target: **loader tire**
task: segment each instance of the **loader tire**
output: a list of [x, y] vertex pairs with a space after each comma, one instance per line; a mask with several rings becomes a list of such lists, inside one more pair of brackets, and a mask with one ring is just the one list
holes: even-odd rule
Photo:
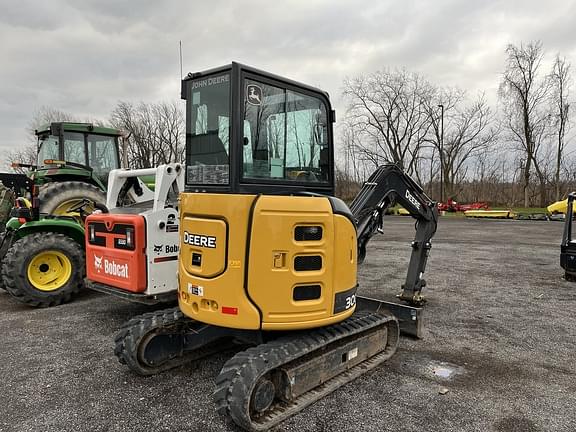
[[19, 301], [34, 307], [49, 307], [68, 302], [84, 287], [85, 263], [84, 251], [81, 246], [71, 238], [63, 234], [50, 232], [29, 234], [15, 242], [8, 251], [2, 265], [2, 278], [6, 291]]
[[78, 217], [82, 215], [75, 209], [86, 200], [93, 202], [85, 208], [85, 213], [89, 214], [93, 212], [97, 206], [104, 206], [106, 203], [106, 194], [99, 188], [91, 184], [78, 181], [66, 181], [49, 183], [41, 187], [39, 195], [40, 205], [40, 212], [53, 215]]

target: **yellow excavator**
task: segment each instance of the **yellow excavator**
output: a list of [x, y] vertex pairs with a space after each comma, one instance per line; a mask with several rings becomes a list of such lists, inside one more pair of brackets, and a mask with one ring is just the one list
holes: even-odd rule
[[[186, 145], [185, 190], [180, 196], [179, 211], [178, 308], [149, 313], [128, 321], [117, 334], [115, 352], [121, 362], [143, 376], [158, 373], [235, 344], [249, 346], [226, 362], [216, 381], [215, 400], [218, 412], [248, 431], [266, 430], [391, 357], [397, 348], [400, 330], [419, 335], [424, 270], [438, 219], [437, 205], [396, 165], [383, 165], [373, 173], [349, 207], [335, 195], [333, 128], [334, 115], [327, 92], [237, 63], [188, 75], [182, 82], [182, 98], [186, 100]], [[407, 304], [394, 304], [357, 296], [357, 265], [363, 260], [370, 237], [382, 230], [384, 210], [398, 202], [417, 220], [409, 268], [399, 298]]]

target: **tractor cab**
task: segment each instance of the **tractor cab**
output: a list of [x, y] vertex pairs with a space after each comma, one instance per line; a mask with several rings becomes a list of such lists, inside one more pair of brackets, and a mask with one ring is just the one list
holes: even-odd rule
[[66, 177], [80, 180], [83, 177], [105, 190], [109, 172], [120, 167], [119, 160], [119, 146], [118, 139], [121, 135], [120, 131], [110, 128], [94, 126], [93, 124], [85, 123], [55, 122], [36, 131], [38, 139], [38, 146], [37, 169], [35, 175], [37, 180], [55, 181], [59, 177]]
[[226, 66], [188, 75], [182, 82], [182, 98], [187, 100], [186, 159], [186, 190], [197, 191], [243, 193], [288, 193], [305, 191], [331, 195], [334, 191], [333, 150], [332, 124], [335, 118], [326, 92], [236, 63]]

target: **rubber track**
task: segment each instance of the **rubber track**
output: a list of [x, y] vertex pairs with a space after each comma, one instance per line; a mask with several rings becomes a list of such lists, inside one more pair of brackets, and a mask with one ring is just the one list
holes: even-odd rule
[[[378, 313], [358, 312], [350, 318], [338, 324], [315, 330], [296, 336], [283, 337], [239, 353], [227, 362], [216, 380], [215, 401], [218, 413], [248, 431], [264, 431], [286, 419], [369, 370], [390, 358], [395, 352], [398, 344], [399, 330], [398, 323], [395, 317]], [[252, 419], [249, 413], [250, 398], [258, 380], [269, 372], [335, 342], [382, 326], [388, 329], [385, 349], [374, 356], [334, 377], [289, 403], [279, 402], [258, 419]]]
[[188, 321], [188, 318], [184, 316], [178, 307], [171, 308], [144, 314], [131, 319], [122, 326], [116, 335], [114, 340], [115, 344], [114, 354], [116, 355], [120, 363], [126, 365], [133, 371], [140, 375], [146, 376], [156, 374], [178, 366], [181, 362], [175, 363], [170, 361], [157, 367], [152, 367], [141, 362], [139, 354], [140, 345], [144, 340], [148, 336], [156, 330], [165, 329], [171, 327], [177, 328]]
[[156, 367], [143, 362], [139, 354], [142, 350], [142, 344], [147, 343], [156, 331], [160, 334], [172, 333], [182, 335], [194, 333], [188, 326], [195, 322], [183, 314], [178, 307], [174, 307], [141, 315], [130, 320], [121, 327], [115, 337], [115, 347], [114, 352], [120, 363], [128, 366], [131, 370], [140, 375], [147, 376], [157, 374], [169, 370], [228, 348], [230, 344], [224, 343], [215, 345], [211, 344], [169, 359]]

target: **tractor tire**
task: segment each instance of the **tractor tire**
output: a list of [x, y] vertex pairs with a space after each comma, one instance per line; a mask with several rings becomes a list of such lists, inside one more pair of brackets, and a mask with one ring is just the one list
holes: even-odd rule
[[1, 273], [5, 290], [19, 301], [34, 307], [49, 307], [68, 302], [84, 287], [85, 259], [83, 248], [71, 238], [61, 233], [42, 232], [28, 235], [16, 241], [8, 251], [2, 265]]
[[[4, 232], [0, 232], [0, 245], [3, 245], [5, 236], [6, 236], [6, 231], [2, 231]], [[0, 291], [3, 290], [5, 290], [3, 280], [0, 274]], [[4, 248], [0, 247], [0, 267], [1, 265], [1, 261], [3, 257], [3, 255], [2, 253]]]
[[106, 204], [106, 194], [99, 188], [91, 184], [78, 181], [67, 181], [65, 182], [55, 182], [46, 184], [41, 187], [39, 195], [40, 205], [40, 212], [43, 213], [57, 215], [70, 215], [75, 216], [76, 214], [70, 210], [79, 205], [83, 200], [87, 199], [98, 205], [103, 206]]

